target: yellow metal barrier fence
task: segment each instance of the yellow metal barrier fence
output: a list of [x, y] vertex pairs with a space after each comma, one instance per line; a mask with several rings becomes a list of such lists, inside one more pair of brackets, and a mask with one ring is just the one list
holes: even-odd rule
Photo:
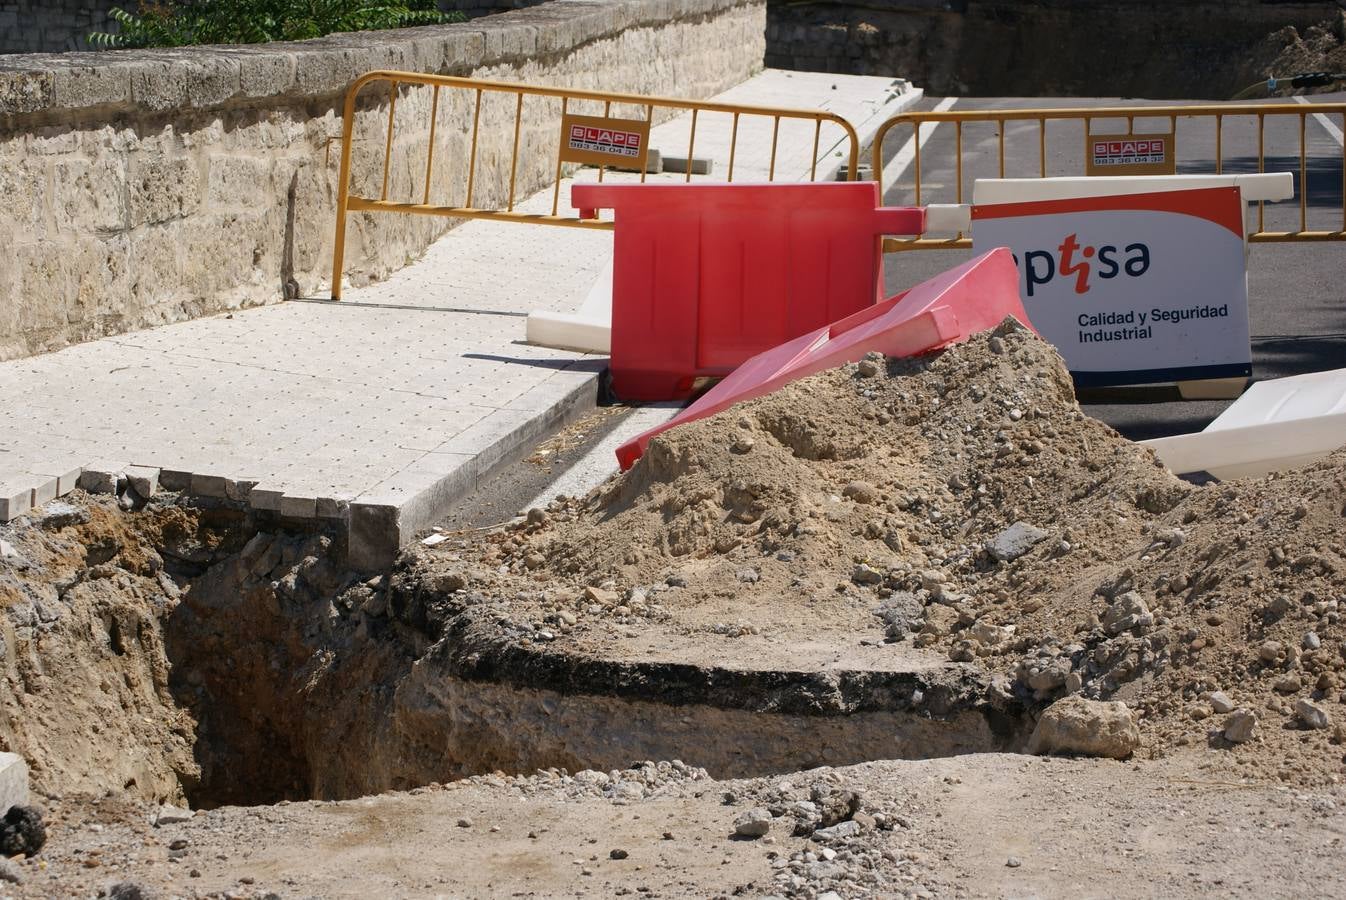
[[[352, 212], [383, 212], [520, 222], [595, 229], [612, 229], [613, 221], [560, 214], [560, 190], [567, 166], [592, 165], [600, 183], [610, 171], [622, 170], [643, 183], [655, 172], [648, 167], [649, 129], [657, 124], [656, 111], [691, 112], [684, 159], [675, 177], [690, 182], [704, 164], [696, 158], [698, 119], [704, 133], [708, 117], [723, 115], [714, 150], [728, 159], [708, 158], [727, 166], [725, 181], [734, 182], [741, 138], [771, 140], [765, 180], [775, 181], [783, 122], [812, 125], [812, 153], [795, 174], [818, 180], [820, 152], [842, 158], [848, 180], [856, 179], [860, 152], [856, 130], [841, 116], [821, 111], [686, 100], [393, 71], [371, 71], [354, 82], [345, 96], [331, 295], [340, 300], [348, 215]], [[390, 87], [386, 130], [380, 129], [383, 162], [364, 171], [377, 197], [353, 193], [352, 170], [357, 99], [362, 89], [376, 81]], [[428, 127], [412, 130], [415, 135], [425, 132], [423, 164], [393, 166], [399, 94], [418, 87], [429, 87]], [[525, 171], [533, 173], [522, 188], [526, 192], [543, 172], [553, 187], [549, 214], [517, 210], [520, 175]], [[586, 151], [583, 136], [567, 145], [562, 129], [598, 128], [599, 151]], [[612, 166], [612, 130], [638, 148], [622, 166]], [[462, 152], [436, 170], [437, 129], [441, 144], [456, 140]], [[525, 123], [524, 99], [548, 104], [540, 122]], [[830, 131], [824, 144], [824, 123], [841, 130], [837, 138]], [[498, 195], [499, 204], [482, 203], [483, 194]], [[509, 167], [508, 190], [503, 190], [505, 164]], [[512, 120], [512, 139], [504, 142]], [[506, 101], [491, 110], [493, 99]], [[625, 110], [629, 118], [613, 117]]]
[[[982, 177], [1085, 176], [1086, 137], [1148, 137], [1158, 130], [1153, 125], [1137, 131], [1137, 120], [1160, 123], [1161, 136], [1171, 136], [1180, 174], [1211, 174], [1291, 171], [1297, 175], [1298, 228], [1277, 209], [1272, 211], [1282, 228], [1269, 229], [1267, 203], [1258, 201], [1256, 229], [1247, 235], [1252, 242], [1346, 241], [1346, 154], [1335, 121], [1346, 127], [1346, 103], [1281, 103], [1095, 107], [1090, 108], [953, 110], [905, 112], [880, 125], [873, 144], [873, 170], [882, 181], [885, 140], [891, 134], [909, 136], [914, 205], [932, 202], [964, 203], [964, 181]], [[954, 124], [954, 172], [941, 174], [938, 184], [922, 182], [930, 166], [923, 167], [922, 143], [941, 122]], [[1333, 181], [1336, 215], [1310, 229], [1310, 173], [1321, 181]], [[967, 249], [973, 241], [961, 233], [952, 239], [885, 239], [885, 251], [920, 249]], [[1037, 171], [1006, 171], [1006, 146], [1025, 141], [1036, 142]], [[1332, 154], [1311, 154], [1307, 128], [1309, 116], [1320, 116]], [[1051, 146], [1060, 149], [1059, 141], [1073, 141], [1055, 166], [1049, 165], [1049, 122], [1054, 123]], [[1209, 157], [1191, 153], [1192, 147], [1207, 148]], [[969, 161], [964, 147], [971, 142], [975, 159]], [[945, 178], [952, 173], [952, 196]], [[938, 199], [930, 195], [937, 189], [943, 189]], [[1179, 120], [1186, 126], [1179, 134]]]

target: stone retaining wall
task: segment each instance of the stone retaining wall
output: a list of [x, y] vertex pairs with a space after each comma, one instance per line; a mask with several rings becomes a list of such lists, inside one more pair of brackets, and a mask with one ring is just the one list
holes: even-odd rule
[[[95, 337], [281, 299], [291, 279], [302, 296], [327, 296], [339, 151], [343, 92], [356, 77], [375, 68], [430, 72], [629, 92], [702, 97], [724, 90], [760, 69], [764, 50], [764, 0], [560, 0], [463, 24], [330, 37], [308, 42], [246, 47], [0, 57], [0, 338], [0, 360], [24, 356]], [[390, 214], [359, 214], [350, 218], [345, 272], [354, 283], [381, 277], [415, 259], [452, 221]], [[423, 173], [431, 91], [405, 88], [399, 95], [389, 197], [412, 186]], [[478, 206], [506, 191], [513, 108], [485, 108], [478, 148]], [[355, 125], [354, 182], [365, 187], [381, 179], [388, 92], [364, 92]], [[444, 94], [437, 133], [437, 178], [450, 179], [460, 167], [468, 116], [465, 103]], [[544, 102], [524, 105], [524, 148], [554, 148], [554, 108]], [[547, 185], [554, 175], [554, 151], [524, 154], [516, 179], [520, 198]]]
[[450, 10], [462, 12], [468, 16], [474, 18], [479, 16], [486, 15], [538, 5], [547, 0], [439, 0], [439, 8], [446, 11]]
[[1022, 96], [1077, 96], [1226, 99], [1254, 80], [1259, 45], [1270, 33], [1291, 24], [1301, 28], [1337, 14], [1336, 0], [967, 0], [867, 0], [802, 3], [774, 0], [769, 5], [766, 64], [774, 68], [905, 77], [926, 88], [929, 95]]
[[[0, 54], [11, 53], [52, 52], [87, 49], [90, 32], [115, 30], [108, 12], [119, 4], [118, 0], [0, 0]], [[134, 8], [134, 0], [125, 0], [119, 5]]]

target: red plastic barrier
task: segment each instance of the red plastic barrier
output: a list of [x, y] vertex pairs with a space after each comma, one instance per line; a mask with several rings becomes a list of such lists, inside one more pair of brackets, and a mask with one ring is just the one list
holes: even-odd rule
[[672, 427], [716, 414], [739, 402], [768, 394], [795, 380], [863, 358], [866, 353], [877, 351], [891, 357], [905, 357], [938, 349], [994, 327], [1010, 315], [1028, 325], [1019, 292], [1019, 273], [1009, 250], [1000, 247], [861, 312], [783, 344], [750, 359], [673, 419], [632, 439], [616, 451], [621, 470], [627, 470], [640, 458], [652, 437]]
[[689, 397], [697, 378], [723, 376], [755, 354], [872, 305], [881, 298], [883, 282], [881, 240], [883, 234], [920, 234], [924, 229], [924, 209], [882, 208], [878, 185], [872, 182], [849, 183], [668, 185], [610, 184], [575, 185], [571, 202], [590, 218], [599, 208], [615, 210], [611, 368], [613, 393], [626, 400], [655, 401]]

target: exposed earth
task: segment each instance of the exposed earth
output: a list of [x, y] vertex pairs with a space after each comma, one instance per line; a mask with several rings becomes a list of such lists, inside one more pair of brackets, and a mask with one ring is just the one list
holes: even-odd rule
[[0, 870], [0, 892], [21, 896], [772, 896], [817, 898], [887, 896], [1329, 895], [1342, 892], [1343, 711], [1346, 454], [1279, 477], [1197, 486], [1171, 476], [1149, 452], [1081, 413], [1059, 356], [1028, 331], [1010, 322], [963, 345], [916, 360], [865, 359], [660, 436], [629, 474], [496, 528], [441, 533], [433, 546], [415, 545], [389, 573], [348, 572], [335, 536], [210, 501], [120, 487], [117, 496], [76, 493], [0, 530], [5, 675], [0, 743], [27, 759], [50, 839], [40, 854]]
[[[1273, 33], [1264, 40], [1254, 55], [1257, 77], [1284, 77], [1297, 74], [1323, 72], [1339, 74], [1346, 73], [1346, 10], [1341, 10], [1336, 16], [1301, 31], [1290, 25]], [[1302, 89], [1296, 89], [1288, 85], [1277, 93], [1284, 96], [1301, 93], [1318, 93], [1340, 90], [1339, 83]]]
[[[1346, 816], [1341, 788], [1296, 790], [1275, 784], [1243, 782], [1219, 756], [1189, 751], [1164, 761], [1136, 763], [983, 754], [922, 761], [888, 761], [732, 783], [650, 769], [516, 778], [491, 776], [357, 800], [223, 808], [155, 828], [147, 823], [154, 808], [120, 799], [50, 801], [52, 839], [38, 861], [17, 863], [23, 885], [4, 885], [0, 893], [20, 897], [91, 897], [117, 883], [135, 882], [147, 897], [684, 897], [783, 896], [900, 897], [1335, 896], [1346, 890], [1340, 859]], [[764, 838], [734, 839], [734, 822], [751, 807], [810, 797], [815, 784], [825, 791], [858, 793], [863, 807], [889, 816], [892, 827], [823, 840], [791, 835], [790, 818], [776, 819]]]

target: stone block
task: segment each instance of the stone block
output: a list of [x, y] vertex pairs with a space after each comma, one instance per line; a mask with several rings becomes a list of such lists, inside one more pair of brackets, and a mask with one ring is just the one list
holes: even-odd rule
[[442, 37], [443, 54], [437, 71], [447, 74], [464, 74], [480, 66], [483, 60], [485, 48], [485, 37], [483, 33], [464, 24], [443, 28]]
[[535, 26], [519, 23], [502, 23], [484, 32], [484, 64], [495, 65], [505, 62], [521, 62], [529, 59], [537, 53], [538, 43], [538, 30]]
[[4, 214], [3, 218], [23, 232], [25, 237], [29, 238], [42, 233], [39, 229], [46, 210], [51, 203], [52, 193], [47, 184], [45, 168], [34, 161], [20, 159], [0, 166], [0, 208]]
[[160, 470], [152, 467], [133, 465], [128, 466], [125, 473], [131, 488], [142, 498], [147, 499], [158, 492]]
[[29, 511], [32, 505], [32, 485], [22, 480], [11, 480], [0, 485], [0, 520], [7, 522]]
[[165, 490], [175, 492], [187, 491], [191, 486], [192, 473], [183, 470], [166, 468], [159, 470], [159, 485]]
[[222, 476], [193, 473], [190, 482], [189, 493], [196, 496], [224, 499], [228, 497], [228, 488], [229, 480]]
[[126, 191], [126, 173], [120, 164], [112, 159], [104, 158], [93, 162], [80, 158], [58, 159], [55, 165], [53, 188], [62, 205], [55, 211], [58, 227], [81, 232], [114, 232], [126, 227], [126, 212], [123, 202]]
[[288, 93], [294, 86], [296, 70], [296, 59], [292, 53], [270, 48], [245, 48], [239, 51], [238, 59], [240, 70], [240, 93], [246, 97], [269, 97]]
[[252, 490], [249, 496], [249, 503], [251, 507], [258, 510], [279, 512], [284, 494], [283, 489], [278, 489], [264, 485], [259, 485]]
[[131, 98], [133, 66], [100, 61], [98, 65], [78, 66], [53, 70], [53, 103], [64, 109], [80, 109], [108, 105], [125, 105]]
[[91, 494], [116, 494], [118, 483], [124, 475], [127, 464], [105, 461], [97, 461], [85, 466], [78, 479], [78, 486]]
[[229, 207], [245, 207], [255, 198], [259, 188], [273, 188], [276, 169], [276, 160], [268, 158], [241, 157], [222, 153], [210, 157], [208, 161], [207, 187], [206, 194], [208, 202]]
[[0, 752], [0, 815], [6, 814], [11, 807], [29, 805], [30, 799], [27, 765], [23, 758], [14, 753]]
[[322, 519], [345, 519], [349, 512], [349, 501], [344, 499], [319, 497], [316, 502], [316, 517]]
[[391, 503], [364, 503], [356, 501], [351, 503], [348, 531], [348, 565], [358, 570], [373, 571], [387, 567], [395, 558], [404, 538], [399, 527], [399, 507]]
[[230, 479], [226, 486], [226, 491], [228, 499], [239, 502], [249, 502], [253, 490], [261, 479], [245, 477]]
[[57, 492], [58, 496], [63, 496], [76, 488], [78, 484], [78, 480], [83, 471], [82, 467], [74, 467], [57, 476]]
[[185, 216], [197, 209], [200, 199], [200, 173], [194, 160], [184, 157], [172, 158], [146, 154], [133, 161], [127, 176], [127, 225], [131, 227], [164, 222]]
[[131, 97], [134, 104], [142, 109], [153, 112], [173, 110], [188, 105], [188, 82], [171, 62], [156, 60], [151, 57], [133, 68], [131, 75]]
[[58, 478], [44, 475], [32, 475], [33, 482], [31, 506], [36, 509], [55, 499], [58, 495]]
[[283, 518], [304, 519], [313, 519], [317, 517], [317, 499], [312, 497], [293, 496], [288, 494], [281, 497], [279, 505], [279, 513]]
[[[666, 173], [686, 174], [688, 162], [686, 157], [663, 155], [662, 160], [662, 171]], [[712, 159], [692, 157], [691, 162], [691, 174], [696, 175], [712, 175], [714, 163]]]
[[53, 104], [53, 79], [51, 71], [22, 71], [14, 72], [0, 71], [0, 115], [16, 115], [48, 109]]
[[241, 66], [238, 60], [222, 54], [212, 54], [197, 62], [181, 69], [188, 81], [187, 94], [190, 105], [199, 109], [217, 106], [241, 93]]

